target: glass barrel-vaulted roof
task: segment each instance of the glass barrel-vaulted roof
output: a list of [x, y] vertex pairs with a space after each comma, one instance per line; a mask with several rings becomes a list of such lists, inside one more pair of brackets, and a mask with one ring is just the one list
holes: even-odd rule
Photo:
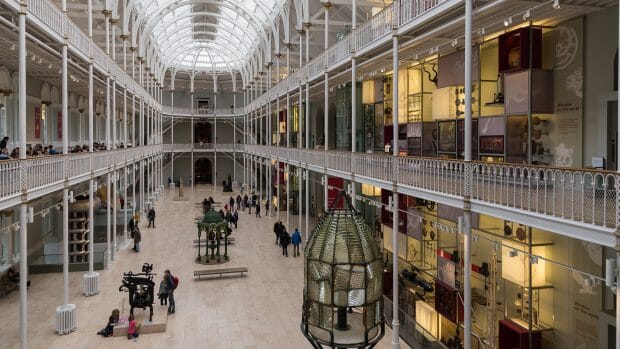
[[274, 20], [284, 0], [139, 0], [136, 5], [141, 17], [144, 32], [156, 43], [156, 48], [164, 64], [177, 70], [196, 71], [240, 71], [258, 44], [266, 35], [265, 30]]

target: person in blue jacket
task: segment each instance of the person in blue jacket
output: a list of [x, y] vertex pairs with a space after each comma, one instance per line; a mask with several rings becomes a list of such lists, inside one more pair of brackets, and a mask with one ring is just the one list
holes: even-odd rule
[[293, 234], [292, 233], [291, 241], [293, 245], [293, 251], [294, 257], [298, 256], [300, 255], [299, 248], [300, 245], [302, 240], [301, 235], [301, 234], [297, 228], [296, 228]]

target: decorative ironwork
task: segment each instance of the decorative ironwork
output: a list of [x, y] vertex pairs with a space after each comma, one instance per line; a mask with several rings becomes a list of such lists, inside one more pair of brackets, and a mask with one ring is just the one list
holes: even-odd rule
[[153, 281], [153, 276], [157, 274], [152, 273], [153, 265], [146, 263], [142, 267], [142, 273], [134, 274], [130, 271], [123, 274], [122, 284], [119, 288], [120, 293], [124, 291], [129, 292], [130, 313], [132, 316], [134, 312], [134, 308], [140, 308], [144, 310], [148, 307], [150, 310], [149, 321], [152, 321], [153, 312], [154, 292], [155, 283]]

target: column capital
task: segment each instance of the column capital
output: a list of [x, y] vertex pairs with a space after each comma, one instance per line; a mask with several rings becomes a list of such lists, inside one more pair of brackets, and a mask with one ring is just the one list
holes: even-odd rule
[[109, 10], [104, 9], [103, 11], [102, 9], [102, 13], [106, 18], [110, 16], [111, 16], [112, 12]]
[[332, 5], [330, 1], [325, 1], [320, 4], [326, 9], [329, 9]]

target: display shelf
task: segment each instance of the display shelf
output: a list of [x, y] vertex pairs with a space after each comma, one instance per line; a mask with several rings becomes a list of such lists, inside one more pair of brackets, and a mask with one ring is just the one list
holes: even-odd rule
[[76, 210], [69, 213], [71, 216], [69, 219], [69, 232], [70, 238], [68, 245], [70, 259], [70, 263], [80, 263], [87, 262], [89, 257], [89, 239], [88, 241], [89, 226], [88, 211]]

